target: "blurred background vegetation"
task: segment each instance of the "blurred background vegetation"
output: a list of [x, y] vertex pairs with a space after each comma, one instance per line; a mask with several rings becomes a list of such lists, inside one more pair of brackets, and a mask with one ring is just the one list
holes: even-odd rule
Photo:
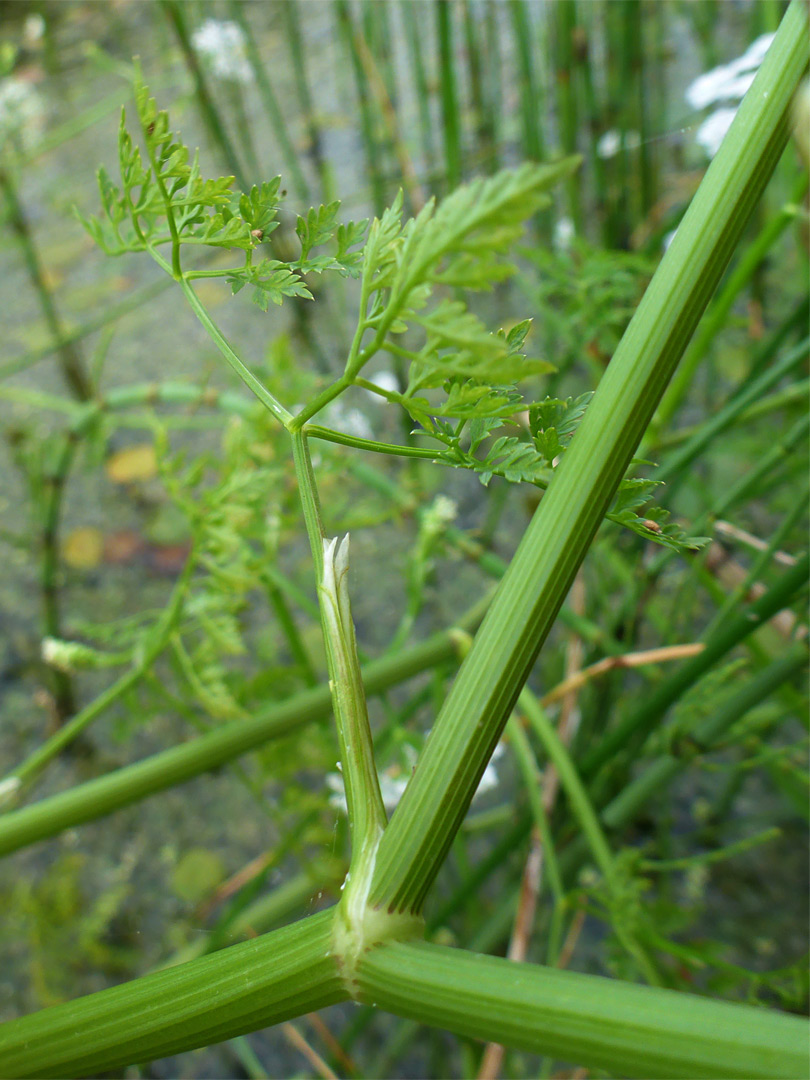
[[[121, 105], [131, 110], [132, 56], [139, 55], [147, 83], [190, 146], [200, 145], [204, 174], [233, 173], [242, 190], [281, 173], [287, 196], [273, 245], [278, 258], [296, 252], [295, 214], [340, 197], [346, 219], [378, 214], [402, 187], [408, 213], [467, 178], [521, 162], [580, 152], [584, 166], [528, 229], [518, 277], [479, 302], [491, 324], [534, 318], [530, 348], [556, 365], [545, 392], [578, 395], [594, 388], [698, 183], [784, 5], [774, 0], [503, 0], [187, 2], [5, 3], [0, 10], [0, 308], [4, 325], [0, 371], [0, 696], [0, 776], [114, 680], [110, 669], [60, 672], [40, 659], [44, 636], [82, 641], [128, 662], [165, 605], [194, 542], [205, 557], [189, 586], [183, 616], [154, 663], [44, 775], [35, 797], [48, 796], [287, 697], [325, 678], [308, 553], [286, 450], [272, 425], [243, 395], [204, 332], [148, 258], [105, 259], [72, 214], [97, 210], [96, 166], [114, 167]], [[688, 530], [714, 536], [695, 558], [675, 557], [611, 526], [603, 528], [532, 679], [540, 693], [607, 655], [696, 641], [773, 580], [806, 544], [807, 275], [806, 176], [789, 146], [642, 451], [668, 480], [659, 499]], [[326, 724], [274, 741], [248, 758], [6, 859], [0, 875], [0, 1019], [79, 995], [296, 918], [335, 896], [345, 868], [346, 826], [335, 791], [335, 736]], [[667, 985], [802, 1011], [807, 1007], [806, 706], [794, 671], [738, 713], [713, 751], [679, 744], [679, 729], [722, 708], [787, 653], [804, 617], [785, 612], [731, 653], [684, 699], [647, 758], [673, 751], [692, 763], [614, 835], [626, 892], [618, 899], [590, 866], [571, 857], [572, 817], [563, 797], [548, 806], [565, 875], [564, 960], [574, 969], [638, 977], [615, 943], [616, 922], [630, 922], [659, 953]], [[539, 497], [535, 488], [374, 457], [319, 443], [317, 469], [329, 532], [353, 531], [353, 603], [361, 648], [372, 658], [449, 625], [498, 577]], [[479, 1050], [461, 1040], [342, 1006], [313, 1019], [138, 1069], [133, 1076], [396, 1075], [476, 1075]], [[523, 777], [507, 747], [469, 814], [427, 913], [437, 939], [502, 953], [510, 940], [532, 837]], [[205, 281], [197, 289], [224, 332], [283, 402], [300, 403], [341, 366], [354, 330], [352, 283], [314, 280], [315, 303], [290, 301], [264, 315]], [[414, 761], [456, 664], [450, 662], [373, 700], [378, 760], [393, 799]], [[562, 699], [561, 720], [579, 760], [605, 726], [636, 706], [669, 669], [610, 670]], [[388, 441], [413, 441], [412, 423], [359, 391], [327, 417], [332, 427]], [[551, 906], [542, 893], [527, 956], [545, 960]], [[626, 759], [603, 777], [603, 803], [634, 774]], [[502, 1075], [525, 1076], [538, 1064], [507, 1053]], [[101, 406], [77, 434], [75, 403], [94, 400]], [[383, 386], [403, 377], [394, 360], [369, 375]]]

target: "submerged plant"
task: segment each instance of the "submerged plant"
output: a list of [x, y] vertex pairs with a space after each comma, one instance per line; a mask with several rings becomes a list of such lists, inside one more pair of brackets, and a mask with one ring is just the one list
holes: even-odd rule
[[[627, 475], [640, 440], [785, 142], [787, 107], [806, 63], [804, 8], [794, 0], [775, 44], [596, 392], [564, 398], [528, 392], [550, 367], [527, 352], [528, 320], [492, 333], [469, 305], [469, 294], [488, 289], [515, 271], [507, 260], [528, 218], [551, 205], [549, 190], [577, 169], [576, 157], [548, 165], [527, 164], [466, 184], [404, 223], [402, 197], [372, 222], [339, 222], [339, 203], [321, 206], [296, 219], [300, 253], [288, 261], [263, 256], [262, 246], [275, 228], [283, 194], [279, 178], [234, 193], [232, 176], [208, 179], [139, 79], [134, 90], [143, 152], [122, 119], [119, 137], [120, 183], [99, 172], [103, 214], [84, 225], [109, 255], [144, 251], [174, 280], [225, 360], [271, 416], [292, 457], [318, 593], [352, 846], [350, 865], [338, 905], [250, 942], [12, 1022], [0, 1034], [0, 1062], [13, 1075], [94, 1072], [216, 1041], [349, 998], [458, 1032], [635, 1076], [791, 1076], [802, 1067], [805, 1028], [797, 1019], [666, 990], [642, 922], [639, 868], [612, 858], [602, 830], [613, 803], [600, 816], [567, 751], [524, 683], [603, 518], [678, 553], [701, 545], [649, 504], [653, 481]], [[473, 640], [456, 630], [450, 640], [466, 656], [390, 822], [378, 777], [348, 591], [349, 539], [326, 538], [311, 445], [313, 438], [360, 451], [431, 460], [445, 466], [537, 485], [544, 496]], [[604, 881], [593, 893], [613, 918], [618, 948], [647, 987], [489, 957], [423, 940], [423, 904], [516, 705], [525, 714], [553, 763]], [[273, 304], [311, 299], [307, 274], [358, 279], [358, 323], [340, 375], [304, 402], [262, 379], [217, 326], [193, 283], [217, 277], [265, 311]], [[630, 753], [697, 677], [804, 586], [806, 558], [746, 610], [742, 628], [729, 626], [630, 718], [596, 745], [581, 771], [593, 778], [613, 746]], [[320, 424], [325, 409], [356, 386], [406, 410], [425, 444], [386, 444]], [[132, 665], [148, 665], [152, 646], [174, 634], [198, 558], [225, 578], [241, 566], [239, 540], [211, 519], [176, 588], [172, 614], [150, 630]], [[263, 740], [245, 719], [218, 731], [208, 762], [222, 761]], [[0, 822], [0, 850], [39, 833], [21, 809]], [[232, 614], [222, 595], [203, 606], [204, 626], [233, 641]], [[396, 388], [372, 381], [364, 369], [383, 351], [403, 366]], [[208, 247], [244, 253], [237, 266], [206, 268], [195, 254]], [[227, 687], [214, 671], [206, 699], [228, 710]], [[77, 734], [95, 715], [85, 711], [52, 751]], [[169, 779], [144, 784], [151, 791], [180, 779], [182, 762]], [[532, 805], [538, 831], [546, 827], [543, 807]], [[24, 764], [9, 780], [32, 775]]]

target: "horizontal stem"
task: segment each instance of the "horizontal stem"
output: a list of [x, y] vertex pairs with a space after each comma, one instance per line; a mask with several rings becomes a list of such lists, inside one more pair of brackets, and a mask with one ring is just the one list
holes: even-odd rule
[[219, 1042], [347, 999], [330, 946], [333, 911], [324, 911], [290, 926], [195, 960], [11, 1021], [0, 1027], [0, 1071], [4, 1076], [35, 1077], [95, 1075]]
[[304, 430], [307, 436], [329, 442], [378, 453], [396, 456], [422, 458], [435, 461], [441, 458], [441, 453], [427, 449], [383, 443], [346, 434], [316, 425], [307, 425]]
[[[323, 685], [299, 694], [279, 704], [272, 704], [251, 719], [234, 721], [197, 738], [18, 810], [0, 815], [0, 856], [60, 833], [74, 826], [106, 815], [122, 807], [191, 779], [310, 722], [326, 719], [332, 713], [329, 686]], [[367, 694], [377, 693], [457, 656], [454, 629], [435, 634], [419, 645], [393, 656], [381, 658], [364, 666], [362, 672]], [[474, 626], [483, 613], [480, 602], [459, 621], [460, 626]]]
[[626, 1076], [642, 1077], [785, 1078], [806, 1075], [807, 1025], [803, 1020], [773, 1011], [715, 1001], [703, 997], [502, 959], [424, 943], [389, 943], [365, 954], [355, 973], [361, 1001], [421, 1022], [478, 1040], [485, 1040]]

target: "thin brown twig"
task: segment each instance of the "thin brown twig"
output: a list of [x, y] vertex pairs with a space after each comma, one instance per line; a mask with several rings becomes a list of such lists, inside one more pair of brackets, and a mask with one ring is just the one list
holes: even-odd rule
[[606, 657], [584, 669], [568, 676], [541, 699], [541, 705], [546, 707], [573, 693], [578, 692], [585, 684], [593, 679], [616, 669], [638, 667], [646, 665], [688, 658], [702, 652], [705, 647], [704, 643], [697, 642], [670, 646]]
[[249, 862], [218, 887], [211, 896], [197, 907], [196, 916], [201, 920], [205, 920], [213, 909], [222, 902], [228, 899], [245, 885], [256, 878], [275, 858], [274, 852], [264, 852]]
[[[736, 540], [757, 551], [766, 551], [769, 546], [767, 542], [727, 521], [719, 520], [714, 523], [715, 531]], [[796, 564], [796, 560], [794, 556], [780, 550], [776, 550], [772, 554], [773, 560], [787, 566], [792, 566]]]
[[307, 1019], [315, 1031], [334, 1056], [344, 1067], [350, 1073], [355, 1074], [358, 1070], [353, 1060], [345, 1051], [318, 1013], [306, 1013]]
[[285, 1036], [292, 1045], [304, 1055], [318, 1074], [328, 1080], [338, 1080], [337, 1076], [319, 1054], [310, 1045], [304, 1037], [291, 1022], [283, 1022], [282, 1027]]
[[569, 930], [559, 954], [556, 966], [561, 969], [567, 967], [573, 954], [585, 920], [586, 914], [585, 906], [580, 906], [573, 917], [570, 925]]

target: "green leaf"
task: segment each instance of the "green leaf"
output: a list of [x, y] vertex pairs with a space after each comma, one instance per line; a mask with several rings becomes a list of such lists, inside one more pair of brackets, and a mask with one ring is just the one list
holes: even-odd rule
[[689, 537], [678, 524], [669, 521], [669, 512], [651, 501], [651, 492], [660, 482], [643, 478], [624, 478], [620, 485], [607, 516], [613, 522], [627, 528], [646, 539], [679, 552], [699, 550], [711, 541], [709, 537]]
[[337, 215], [340, 205], [340, 201], [336, 200], [326, 205], [322, 205], [316, 209], [312, 208], [308, 211], [306, 217], [298, 216], [296, 226], [296, 232], [301, 243], [301, 262], [306, 261], [310, 251], [314, 247], [322, 245], [331, 239], [337, 228]]
[[402, 229], [401, 219], [403, 204], [403, 194], [401, 189], [390, 208], [386, 209], [379, 219], [375, 218], [372, 222], [364, 252], [362, 273], [371, 288], [376, 290], [384, 287], [395, 262], [396, 256], [396, 244]]
[[436, 271], [430, 276], [433, 283], [459, 288], [490, 291], [494, 285], [502, 282], [513, 276], [517, 269], [512, 263], [477, 257], [467, 251], [449, 259], [442, 269]]
[[255, 188], [245, 197], [232, 193], [233, 175], [206, 180], [200, 173], [198, 154], [191, 156], [188, 148], [170, 128], [168, 114], [158, 109], [146, 86], [138, 79], [135, 86], [136, 109], [151, 166], [147, 169], [126, 125], [126, 112], [122, 109], [118, 144], [121, 187], [115, 186], [104, 169], [99, 170], [98, 178], [103, 214], [97, 219], [78, 218], [100, 246], [110, 254], [142, 250], [147, 246], [171, 242], [174, 236], [179, 243], [243, 249], [248, 253], [273, 227], [279, 181], [275, 180]]
[[550, 478], [550, 471], [545, 462], [530, 443], [509, 435], [496, 440], [484, 461], [476, 463], [475, 470], [478, 474], [482, 484], [486, 486], [493, 475], [499, 475], [511, 482], [528, 482], [536, 484], [541, 483], [545, 486]]
[[338, 227], [336, 236], [337, 246], [336, 262], [342, 266], [349, 276], [355, 277], [359, 276], [363, 258], [363, 250], [350, 251], [350, 249], [363, 242], [368, 224], [368, 218], [358, 222], [351, 221]]
[[280, 306], [285, 296], [297, 296], [311, 299], [312, 295], [298, 274], [290, 270], [287, 265], [276, 260], [266, 259], [255, 265], [249, 265], [228, 274], [226, 279], [231, 286], [232, 294], [236, 294], [248, 284], [253, 285], [252, 301], [263, 310], [267, 312], [270, 301]]
[[426, 342], [420, 351], [413, 355], [407, 395], [411, 395], [415, 390], [442, 385], [448, 377], [459, 376], [478, 381], [488, 385], [512, 385], [531, 375], [546, 373], [554, 368], [542, 360], [527, 358], [519, 349], [513, 348], [506, 335], [490, 333], [478, 317], [468, 311], [462, 301], [443, 300], [426, 315], [412, 314], [412, 320], [426, 331]]
[[[514, 415], [521, 408], [522, 396], [510, 387], [494, 387], [455, 377], [443, 385], [448, 397], [444, 403], [436, 404], [423, 397], [404, 397], [402, 402], [414, 418], [427, 427], [426, 418], [439, 416], [482, 421], [486, 418], [501, 418]], [[501, 426], [499, 419], [495, 426]]]
[[[325, 206], [310, 209], [305, 217], [298, 216], [296, 228], [302, 247], [301, 256], [294, 266], [300, 273], [322, 273], [328, 270], [337, 272], [343, 276], [358, 277], [363, 256], [362, 251], [350, 251], [352, 247], [361, 242], [368, 224], [367, 220], [338, 225], [337, 218], [340, 202], [335, 201]], [[337, 255], [309, 256], [313, 248], [327, 243], [334, 238], [337, 243]]]
[[550, 398], [531, 406], [529, 412], [530, 430], [535, 446], [540, 454], [551, 464], [566, 448], [584, 414], [593, 394], [589, 392], [574, 398], [560, 399]]
[[527, 163], [514, 170], [503, 170], [489, 178], [481, 178], [459, 188], [437, 206], [430, 201], [407, 230], [398, 259], [398, 272], [393, 286], [395, 293], [406, 293], [428, 275], [446, 255], [459, 252], [480, 253], [490, 256], [505, 252], [522, 232], [523, 222], [550, 202], [547, 191], [579, 166], [580, 158], [569, 158], [554, 164], [545, 166]]
[[264, 182], [259, 186], [254, 185], [248, 194], [242, 194], [239, 199], [239, 211], [243, 219], [257, 243], [266, 238], [279, 225], [275, 218], [280, 200], [279, 194], [281, 177], [277, 176], [269, 182]]

